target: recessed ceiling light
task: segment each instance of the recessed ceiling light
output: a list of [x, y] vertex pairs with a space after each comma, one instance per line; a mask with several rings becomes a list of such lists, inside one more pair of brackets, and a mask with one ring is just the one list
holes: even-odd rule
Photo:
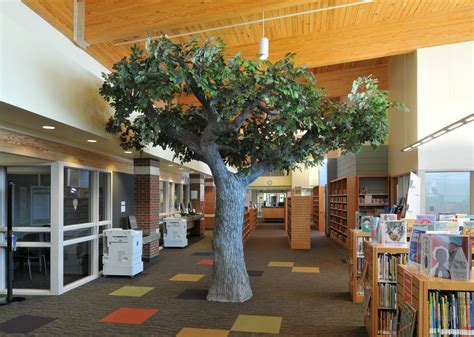
[[466, 122], [469, 122], [474, 121], [474, 116], [472, 116], [468, 118], [467, 117]]
[[431, 136], [425, 139], [421, 140], [421, 144], [422, 142], [423, 144], [433, 139], [433, 137]]
[[124, 151], [125, 154], [132, 154], [132, 151], [128, 150]]
[[95, 143], [98, 141], [94, 139], [88, 139], [87, 142], [91, 143]]
[[168, 164], [169, 167], [173, 167], [173, 164]]
[[446, 130], [442, 130], [438, 132], [434, 134], [433, 133], [433, 137], [437, 137], [447, 132]]
[[462, 122], [458, 122], [460, 123], [457, 123], [447, 128], [448, 130], [452, 130], [461, 126], [465, 123]]
[[54, 130], [55, 128], [55, 126], [45, 125], [43, 125], [42, 128], [45, 129], [50, 130]]

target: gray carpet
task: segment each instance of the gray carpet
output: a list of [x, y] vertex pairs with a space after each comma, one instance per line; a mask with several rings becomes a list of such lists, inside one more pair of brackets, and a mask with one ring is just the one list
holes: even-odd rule
[[[183, 327], [202, 328], [230, 329], [239, 314], [274, 316], [282, 317], [280, 336], [312, 336], [319, 337], [368, 336], [363, 328], [361, 304], [352, 304], [348, 291], [348, 266], [340, 262], [347, 255], [344, 250], [322, 234], [313, 231], [311, 251], [291, 251], [282, 224], [260, 224], [247, 241], [245, 248], [248, 270], [264, 271], [263, 276], [250, 278], [254, 293], [254, 298], [243, 304], [210, 303], [199, 298], [203, 289], [209, 285], [212, 266], [195, 264], [204, 257], [192, 254], [196, 252], [208, 252], [211, 248], [212, 232], [207, 232], [205, 238], [184, 249], [167, 249], [161, 252], [160, 258], [146, 265], [145, 273], [135, 278], [102, 278], [63, 295], [51, 297], [30, 297], [24, 302], [0, 308], [0, 323], [25, 315], [55, 318], [51, 322], [31, 332], [28, 336], [58, 336], [71, 335], [94, 336], [175, 336]], [[97, 322], [121, 307], [157, 309], [157, 313], [140, 325]], [[143, 297], [127, 297], [109, 296], [108, 294], [125, 285], [156, 287]], [[269, 261], [293, 261], [296, 266], [314, 266], [320, 268], [320, 274], [291, 273], [291, 268], [274, 268], [266, 266]], [[206, 274], [199, 282], [172, 282], [168, 279], [178, 273], [195, 273]], [[232, 332], [228, 336], [276, 336], [271, 334], [259, 334]], [[196, 299], [182, 299], [183, 294], [192, 296], [196, 295]]]

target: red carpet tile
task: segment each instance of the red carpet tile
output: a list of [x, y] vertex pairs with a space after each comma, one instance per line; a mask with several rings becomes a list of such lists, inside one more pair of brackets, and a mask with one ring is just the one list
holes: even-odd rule
[[201, 259], [201, 260], [197, 262], [197, 264], [204, 265], [213, 265], [214, 262], [213, 259]]
[[114, 323], [133, 324], [142, 324], [159, 310], [152, 309], [130, 308], [124, 307], [115, 311], [109, 315], [103, 318], [100, 322]]

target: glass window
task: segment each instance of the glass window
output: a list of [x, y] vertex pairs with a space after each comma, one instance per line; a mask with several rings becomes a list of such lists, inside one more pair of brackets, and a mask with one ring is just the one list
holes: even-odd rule
[[174, 184], [170, 182], [169, 184], [168, 182], [168, 205], [167, 212], [171, 212], [174, 211]]
[[92, 263], [91, 256], [92, 258], [92, 241], [88, 241], [63, 247], [64, 248], [64, 285], [71, 283], [87, 276], [91, 275]]
[[13, 227], [37, 227], [50, 226], [51, 195], [50, 194], [50, 167], [42, 166], [37, 167], [11, 167], [7, 168], [7, 180], [11, 181], [15, 184], [13, 192], [14, 205], [13, 218]]
[[71, 168], [65, 168], [64, 177], [64, 226], [85, 223], [91, 222], [91, 171]]
[[13, 288], [20, 289], [50, 289], [50, 249], [46, 248], [18, 247], [14, 255]]
[[166, 212], [165, 207], [165, 185], [164, 181], [160, 181], [160, 213], [164, 213]]
[[109, 190], [110, 173], [100, 172], [99, 175], [99, 221], [110, 220], [109, 217], [108, 210]]
[[449, 212], [470, 214], [470, 172], [427, 172], [425, 175], [425, 209], [427, 213], [436, 214], [442, 212]]

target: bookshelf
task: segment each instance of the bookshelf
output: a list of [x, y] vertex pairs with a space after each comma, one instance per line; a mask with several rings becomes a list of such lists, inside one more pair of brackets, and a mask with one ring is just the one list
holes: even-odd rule
[[325, 196], [324, 198], [325, 191], [325, 187], [315, 186], [313, 189], [313, 201], [312, 214], [314, 226], [316, 230], [325, 232], [325, 202], [324, 204]]
[[360, 253], [359, 243], [370, 239], [370, 233], [364, 232], [360, 230], [356, 229], [349, 229], [349, 248], [350, 254], [348, 263], [349, 267], [349, 291], [351, 295], [353, 302], [357, 303], [362, 302], [363, 298], [363, 282], [361, 282], [361, 278], [363, 270], [364, 262], [364, 256], [363, 249]]
[[250, 219], [249, 212], [248, 210], [244, 210], [243, 220], [242, 229], [242, 238], [244, 244], [247, 240], [250, 233]]
[[257, 208], [248, 208], [249, 216], [249, 221], [250, 231], [254, 231], [255, 230], [258, 223], [258, 212]]
[[357, 201], [356, 197], [357, 191], [357, 180], [355, 176], [334, 180], [329, 183], [329, 213], [330, 237], [340, 244], [346, 247], [348, 243], [348, 230], [354, 228], [355, 220], [355, 213], [357, 205]]
[[389, 336], [390, 332], [387, 326], [390, 321], [395, 318], [397, 313], [396, 308], [397, 264], [406, 261], [409, 245], [399, 247], [382, 245], [368, 241], [364, 241], [363, 245], [364, 257], [364, 270], [362, 275], [364, 283], [364, 302], [370, 297], [367, 309], [364, 313], [364, 324], [370, 337]]
[[[430, 336], [430, 324], [429, 294], [433, 292], [439, 292], [443, 294], [456, 294], [456, 292], [474, 292], [474, 271], [471, 269], [471, 279], [468, 281], [462, 281], [432, 277], [428, 277], [414, 267], [400, 265], [397, 267], [398, 279], [397, 284], [398, 298], [399, 300], [397, 304], [400, 309], [405, 302], [411, 305], [417, 310], [417, 316], [415, 330], [415, 334], [419, 336]], [[463, 335], [474, 335], [474, 327], [470, 327], [470, 332]]]
[[350, 176], [334, 180], [329, 183], [329, 209], [330, 237], [347, 248], [350, 244], [348, 238], [349, 230], [356, 228], [355, 212], [358, 211], [360, 215], [379, 216], [377, 215], [389, 212], [389, 179], [386, 175], [375, 175], [355, 176]]
[[290, 245], [292, 249], [311, 249], [311, 235], [310, 231], [311, 219], [311, 196], [292, 196], [286, 198], [286, 220], [285, 225], [287, 232]]

